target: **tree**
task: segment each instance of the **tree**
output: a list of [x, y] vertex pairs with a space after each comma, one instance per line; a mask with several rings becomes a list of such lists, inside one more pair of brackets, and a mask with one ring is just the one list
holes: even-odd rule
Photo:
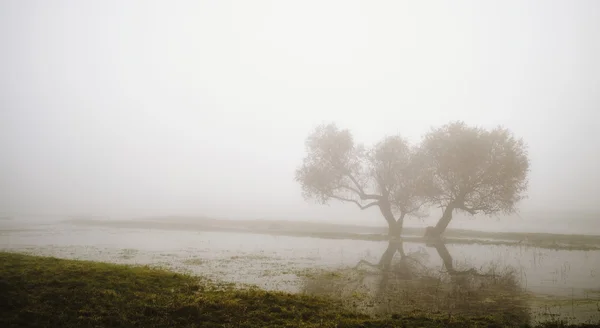
[[305, 199], [313, 199], [322, 204], [327, 204], [332, 200], [356, 204], [362, 210], [377, 206], [388, 224], [390, 238], [401, 236], [404, 217], [408, 215], [419, 216], [419, 212], [425, 200], [425, 193], [418, 187], [421, 183], [421, 166], [414, 165], [415, 151], [402, 136], [388, 136], [369, 149], [360, 144], [355, 144], [352, 134], [347, 130], [340, 130], [335, 124], [319, 125], [307, 138], [305, 143], [307, 154], [302, 164], [296, 171], [295, 180], [301, 184]]
[[509, 130], [500, 127], [490, 130], [468, 126], [462, 122], [452, 122], [429, 132], [424, 138], [421, 149], [426, 165], [427, 176], [431, 177], [428, 189], [430, 201], [443, 209], [443, 213], [435, 227], [427, 227], [426, 236], [432, 238], [439, 238], [450, 222], [454, 211], [461, 211], [474, 215], [478, 213], [489, 215], [500, 213], [509, 214], [515, 212], [517, 203], [523, 198], [528, 186], [529, 159], [526, 146], [522, 139], [516, 139]]

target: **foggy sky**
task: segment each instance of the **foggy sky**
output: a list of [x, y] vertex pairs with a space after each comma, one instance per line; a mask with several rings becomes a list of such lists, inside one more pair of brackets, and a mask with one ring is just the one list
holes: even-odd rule
[[523, 210], [599, 210], [600, 186], [600, 2], [596, 1], [197, 1], [60, 1], [2, 0], [0, 4], [0, 212], [134, 216], [153, 215], [211, 215], [240, 218], [328, 219], [332, 222], [383, 222], [375, 210], [362, 214], [351, 204], [327, 207], [304, 202], [293, 172], [304, 156], [304, 139], [317, 124], [333, 121], [353, 132], [357, 141], [372, 143], [386, 135], [400, 133], [416, 143], [429, 128], [457, 119], [491, 128], [501, 123], [529, 143], [531, 165], [529, 198], [520, 205]]

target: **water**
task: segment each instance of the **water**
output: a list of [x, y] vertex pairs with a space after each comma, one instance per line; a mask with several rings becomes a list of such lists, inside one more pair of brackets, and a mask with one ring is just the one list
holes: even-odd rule
[[[448, 228], [456, 229], [460, 229], [495, 232], [495, 231], [512, 232], [545, 233], [568, 234], [593, 235], [600, 235], [600, 225], [596, 223], [600, 220], [600, 213], [555, 212], [531, 212], [518, 215], [491, 217], [486, 217], [481, 215], [475, 216], [466, 215], [462, 213], [457, 213], [450, 224]], [[439, 212], [431, 212], [429, 217], [423, 220], [415, 219], [410, 219], [406, 221], [406, 226], [423, 227], [431, 225], [435, 225], [440, 216]]]
[[[255, 285], [266, 289], [299, 292], [306, 291], [306, 272], [349, 270], [364, 261], [375, 264], [379, 262], [388, 247], [387, 242], [278, 236], [244, 233], [111, 228], [107, 227], [84, 227], [55, 222], [29, 221], [27, 228], [8, 220], [0, 224], [0, 249], [4, 250], [76, 259], [83, 259], [132, 264], [152, 264], [179, 271], [194, 273], [218, 280]], [[518, 286], [528, 295], [534, 295], [530, 300], [532, 313], [554, 315], [553, 311], [579, 321], [600, 317], [600, 310], [596, 310], [596, 302], [600, 302], [600, 251], [580, 251], [550, 250], [531, 247], [465, 245], [445, 245], [456, 270], [475, 269], [479, 272], [503, 272], [510, 270], [515, 273]], [[404, 242], [403, 246], [405, 254], [418, 254], [418, 264], [432, 272], [445, 272], [444, 263], [436, 248], [417, 243]], [[398, 262], [400, 255], [396, 254], [394, 261]], [[566, 305], [568, 300], [572, 301], [570, 307]], [[575, 311], [575, 299], [579, 310]]]

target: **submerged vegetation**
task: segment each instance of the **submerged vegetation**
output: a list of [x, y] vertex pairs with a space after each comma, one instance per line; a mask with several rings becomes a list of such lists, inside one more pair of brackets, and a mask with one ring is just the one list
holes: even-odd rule
[[320, 270], [304, 273], [304, 292], [315, 295], [330, 297], [343, 303], [346, 307], [356, 311], [378, 317], [390, 315], [404, 315], [445, 313], [461, 317], [490, 316], [511, 325], [523, 326], [535, 322], [545, 322], [548, 318], [561, 319], [588, 318], [578, 322], [590, 322], [599, 318], [595, 312], [596, 299], [579, 298], [577, 310], [572, 304], [568, 313], [561, 309], [548, 309], [559, 304], [529, 293], [520, 283], [517, 270], [511, 266], [493, 265], [484, 270], [474, 268], [465, 263], [456, 266], [449, 251], [443, 243], [432, 244], [443, 263], [443, 270], [425, 265], [430, 254], [421, 250], [405, 254], [402, 241], [391, 241], [376, 265], [361, 259], [354, 268], [343, 268], [332, 271]]
[[[145, 267], [133, 267], [95, 262], [67, 260], [0, 252], [0, 326], [5, 327], [125, 327], [342, 327], [488, 327], [523, 326], [523, 322], [512, 321], [512, 317], [488, 315], [466, 316], [459, 314], [415, 312], [374, 317], [345, 308], [340, 301], [326, 297], [269, 292], [253, 288], [242, 289], [231, 285], [215, 283], [201, 278]], [[563, 327], [559, 322], [543, 324], [546, 327]]]

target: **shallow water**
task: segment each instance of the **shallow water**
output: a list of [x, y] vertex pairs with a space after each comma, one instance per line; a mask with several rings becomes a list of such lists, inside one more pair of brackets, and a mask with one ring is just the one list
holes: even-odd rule
[[[189, 272], [224, 281], [257, 285], [265, 289], [298, 292], [303, 291], [305, 280], [300, 273], [312, 270], [339, 270], [354, 267], [362, 260], [377, 264], [388, 246], [387, 242], [264, 235], [247, 233], [157, 230], [75, 226], [62, 223], [31, 225], [25, 230], [12, 223], [10, 227], [5, 224], [0, 229], [0, 249], [66, 258], [96, 260], [120, 263], [157, 265], [180, 271]], [[546, 299], [559, 300], [590, 300], [583, 303], [588, 307], [579, 317], [584, 321], [600, 314], [594, 307], [596, 300], [600, 301], [600, 251], [574, 251], [541, 249], [532, 247], [467, 245], [446, 245], [456, 269], [475, 269], [482, 272], [493, 270], [499, 272], [509, 269], [516, 271], [518, 282], [526, 291], [535, 295], [537, 301]], [[406, 242], [403, 249], [407, 253], [420, 253], [420, 263], [434, 271], [444, 271], [443, 261], [434, 248], [423, 244]], [[575, 316], [574, 301], [570, 310], [564, 305], [553, 310]], [[551, 310], [546, 302], [533, 309], [542, 312]]]

